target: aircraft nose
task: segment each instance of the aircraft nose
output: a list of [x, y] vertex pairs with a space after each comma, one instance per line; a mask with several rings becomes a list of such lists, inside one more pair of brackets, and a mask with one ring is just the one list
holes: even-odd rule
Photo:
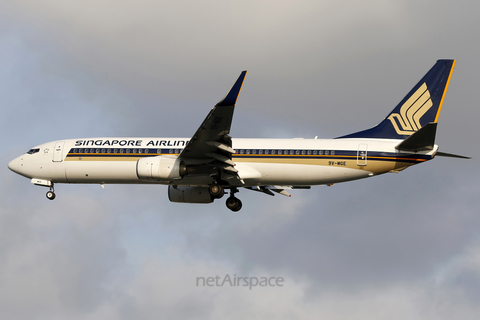
[[10, 170], [18, 174], [20, 170], [20, 162], [19, 158], [17, 158], [9, 162], [8, 167]]

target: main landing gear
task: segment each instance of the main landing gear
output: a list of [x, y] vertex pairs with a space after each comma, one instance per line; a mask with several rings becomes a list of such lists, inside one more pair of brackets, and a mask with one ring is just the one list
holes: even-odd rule
[[224, 188], [221, 186], [215, 183], [209, 186], [209, 192], [213, 199], [219, 199], [223, 197], [224, 193]]
[[[242, 207], [242, 202], [233, 195], [238, 192], [238, 189], [234, 187], [231, 188], [230, 196], [227, 198], [226, 203], [227, 208], [235, 212], [239, 211]], [[209, 186], [209, 192], [213, 199], [218, 199], [222, 198], [225, 193], [224, 188], [216, 183], [215, 183]]]
[[54, 200], [56, 196], [54, 192], [54, 187], [52, 182], [52, 186], [51, 184], [50, 189], [46, 194], [46, 197], [50, 200]]
[[229, 198], [227, 198], [226, 203], [227, 208], [235, 212], [239, 211], [242, 207], [242, 203], [239, 199], [234, 196], [234, 193], [238, 192], [238, 189], [236, 188], [231, 188], [231, 190]]

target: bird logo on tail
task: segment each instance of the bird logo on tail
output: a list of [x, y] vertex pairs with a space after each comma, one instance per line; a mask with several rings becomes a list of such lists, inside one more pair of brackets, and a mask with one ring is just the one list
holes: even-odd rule
[[425, 113], [433, 106], [430, 93], [425, 82], [423, 83], [413, 95], [404, 103], [400, 109], [400, 113], [393, 113], [386, 119], [390, 120], [397, 134], [402, 135], [411, 135], [421, 128], [420, 120]]

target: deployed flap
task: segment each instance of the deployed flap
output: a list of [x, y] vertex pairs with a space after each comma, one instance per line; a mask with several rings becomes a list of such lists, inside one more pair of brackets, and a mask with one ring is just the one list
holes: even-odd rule
[[243, 71], [227, 95], [212, 109], [203, 122], [179, 156], [179, 158], [188, 162], [189, 159], [194, 160], [198, 163], [198, 160], [204, 160], [205, 163], [220, 159], [221, 162], [231, 164], [228, 160], [231, 160], [231, 154], [235, 152], [232, 148], [231, 139], [228, 135], [231, 125], [235, 104], [243, 83], [247, 71]]
[[435, 136], [436, 132], [437, 124], [432, 122], [427, 124], [396, 146], [396, 149], [404, 151], [411, 151], [432, 150], [435, 142]]
[[291, 196], [285, 189], [310, 189], [310, 186], [254, 186], [252, 187], [244, 187], [244, 188], [255, 191], [261, 192], [269, 195], [274, 196], [274, 192], [275, 192], [288, 197], [292, 197]]
[[255, 191], [261, 192], [271, 196], [274, 196], [274, 193], [267, 188], [268, 187], [262, 186], [254, 186], [252, 187], [244, 187], [244, 188]]

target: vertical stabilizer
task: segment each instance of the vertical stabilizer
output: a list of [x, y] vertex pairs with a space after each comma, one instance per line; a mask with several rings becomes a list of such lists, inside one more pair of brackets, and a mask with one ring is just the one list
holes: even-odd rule
[[374, 127], [369, 129], [340, 137], [338, 138], [373, 138], [396, 139], [406, 139], [424, 126], [429, 123], [436, 123], [441, 110], [443, 101], [447, 90], [452, 72], [455, 64], [455, 60], [438, 60], [436, 63], [418, 83], [413, 88], [396, 107], [381, 123]]

